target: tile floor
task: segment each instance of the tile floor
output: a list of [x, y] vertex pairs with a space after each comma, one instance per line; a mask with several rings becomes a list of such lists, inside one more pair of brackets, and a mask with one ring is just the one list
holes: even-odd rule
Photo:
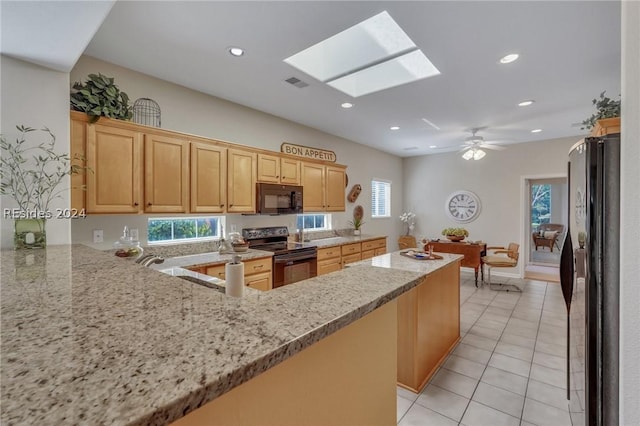
[[584, 418], [575, 398], [570, 405], [566, 398], [566, 309], [559, 284], [539, 281], [496, 278], [507, 283], [516, 283], [523, 289], [522, 293], [492, 291], [486, 286], [475, 288], [472, 274], [463, 273], [461, 277], [461, 341], [419, 395], [399, 387], [397, 394], [397, 418], [399, 426], [438, 425], [491, 426], [508, 425], [521, 426], [538, 425], [584, 425]]

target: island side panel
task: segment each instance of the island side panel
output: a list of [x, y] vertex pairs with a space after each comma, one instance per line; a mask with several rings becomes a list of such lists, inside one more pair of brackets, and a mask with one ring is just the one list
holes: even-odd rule
[[460, 339], [460, 262], [454, 262], [429, 274], [422, 283], [399, 298], [398, 305], [398, 385], [419, 393]]
[[226, 425], [289, 425], [293, 426], [316, 425], [396, 425], [397, 317], [397, 304], [394, 300], [254, 378], [173, 423], [173, 426]]

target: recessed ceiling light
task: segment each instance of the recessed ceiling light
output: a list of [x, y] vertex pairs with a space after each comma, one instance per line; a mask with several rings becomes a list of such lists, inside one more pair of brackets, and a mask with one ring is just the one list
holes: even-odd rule
[[542, 129], [535, 129], [531, 130], [531, 133], [538, 133], [542, 131]]
[[522, 106], [529, 106], [531, 105], [536, 101], [532, 100], [526, 100], [519, 103], [518, 102], [518, 106], [524, 107]]
[[237, 57], [239, 57], [243, 55], [244, 54], [244, 50], [242, 48], [236, 47], [230, 47], [228, 50], [231, 55]]
[[401, 128], [398, 126], [392, 126], [391, 125], [390, 130], [398, 130]]
[[501, 58], [499, 61], [502, 64], [507, 64], [515, 61], [519, 58], [519, 54], [514, 54], [509, 54]]
[[345, 102], [341, 104], [341, 107], [346, 109], [354, 107], [353, 106], [353, 104], [348, 102]]
[[432, 149], [434, 149], [438, 147], [436, 145], [432, 145], [428, 147]]

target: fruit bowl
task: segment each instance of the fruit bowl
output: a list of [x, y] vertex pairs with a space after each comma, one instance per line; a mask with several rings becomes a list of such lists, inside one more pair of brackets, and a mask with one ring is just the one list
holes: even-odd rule
[[248, 243], [242, 243], [238, 244], [232, 244], [232, 245], [234, 252], [246, 252], [248, 249], [249, 248]]

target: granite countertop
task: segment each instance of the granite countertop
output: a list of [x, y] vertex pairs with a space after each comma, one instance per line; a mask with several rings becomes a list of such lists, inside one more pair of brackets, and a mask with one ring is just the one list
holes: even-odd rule
[[383, 235], [362, 235], [360, 236], [340, 236], [311, 240], [305, 243], [311, 246], [315, 246], [319, 248], [325, 248], [337, 246], [347, 244], [361, 242], [378, 239], [386, 239], [387, 237]]
[[[274, 256], [272, 252], [250, 249], [245, 252], [219, 254], [219, 252], [210, 252], [171, 257], [166, 258], [163, 263], [150, 265], [150, 268], [157, 270], [175, 267], [199, 267], [207, 265], [215, 265], [224, 264], [230, 262], [233, 256], [240, 256], [243, 262], [248, 260]], [[158, 253], [151, 250], [145, 250], [144, 254], [153, 254]]]
[[[228, 297], [217, 291], [137, 265], [131, 261], [80, 245], [52, 246], [45, 250], [1, 251], [1, 409], [0, 422], [4, 425], [27, 424], [75, 424], [144, 425], [167, 424], [256, 376], [419, 284], [425, 272], [374, 266], [367, 263], [265, 292], [257, 292], [240, 299]], [[432, 268], [455, 261], [461, 256], [449, 255], [444, 260], [432, 262]]]

